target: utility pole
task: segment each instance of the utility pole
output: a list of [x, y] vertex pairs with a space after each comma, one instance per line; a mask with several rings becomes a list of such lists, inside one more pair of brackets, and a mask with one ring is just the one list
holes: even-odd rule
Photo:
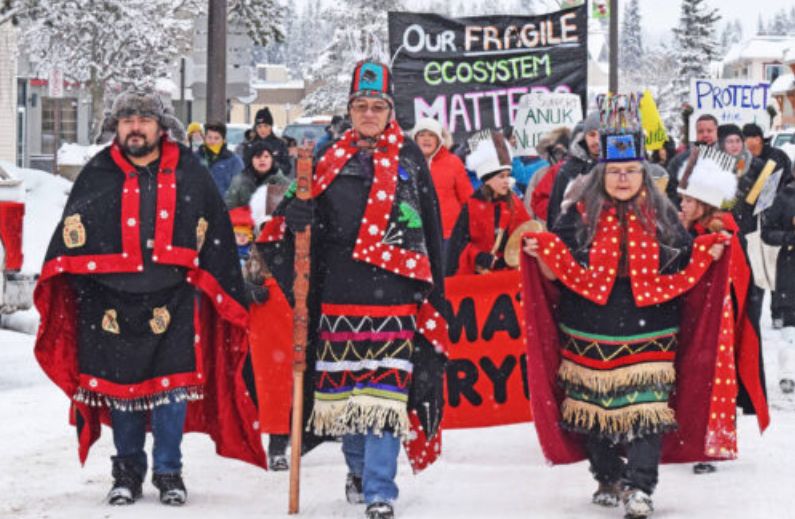
[[619, 55], [618, 32], [618, 0], [610, 0], [609, 5], [609, 92], [614, 93], [618, 93], [618, 59]]
[[227, 19], [227, 0], [209, 0], [208, 17], [207, 81], [207, 121], [214, 121], [227, 122], [226, 84], [226, 41]]

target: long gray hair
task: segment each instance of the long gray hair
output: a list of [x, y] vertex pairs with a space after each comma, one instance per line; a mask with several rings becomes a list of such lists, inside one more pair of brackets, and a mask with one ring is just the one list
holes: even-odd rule
[[681, 234], [681, 225], [678, 219], [676, 210], [670, 201], [655, 186], [647, 163], [642, 162], [643, 183], [637, 195], [625, 202], [612, 199], [605, 189], [606, 164], [602, 163], [597, 165], [586, 175], [577, 179], [567, 193], [564, 203], [568, 211], [582, 209], [582, 225], [578, 225], [577, 240], [582, 246], [588, 247], [594, 239], [601, 214], [606, 208], [615, 207], [618, 218], [622, 223], [628, 211], [637, 215], [641, 223], [647, 231], [654, 233], [661, 245], [675, 246]]

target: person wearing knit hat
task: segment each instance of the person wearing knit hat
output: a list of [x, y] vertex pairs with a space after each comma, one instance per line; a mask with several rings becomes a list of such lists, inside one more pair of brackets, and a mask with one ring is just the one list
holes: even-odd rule
[[307, 348], [314, 371], [306, 376], [315, 382], [307, 428], [318, 436], [340, 436], [347, 469], [345, 497], [351, 503], [365, 503], [367, 519], [392, 519], [398, 490], [395, 480], [400, 447], [403, 442], [415, 472], [434, 462], [440, 454], [440, 423], [443, 406], [446, 322], [441, 313], [444, 303], [444, 280], [439, 205], [427, 161], [418, 146], [404, 134], [394, 118], [393, 90], [390, 67], [368, 59], [355, 65], [347, 107], [352, 127], [317, 153], [310, 201], [302, 201], [288, 192], [257, 240], [265, 262], [289, 300], [293, 294], [295, 235], [310, 226], [312, 239], [310, 251], [312, 269], [307, 307], [317, 309], [309, 323], [310, 337], [317, 337]]
[[285, 175], [290, 176], [292, 173], [291, 163], [286, 144], [283, 139], [277, 137], [273, 131], [274, 119], [270, 110], [267, 106], [260, 109], [256, 112], [253, 127], [254, 134], [252, 138], [241, 144], [242, 159], [244, 164], [250, 162], [251, 144], [258, 141], [264, 141], [269, 143], [272, 151], [272, 154], [279, 168]]
[[63, 218], [51, 238], [35, 297], [42, 321], [34, 352], [42, 368], [72, 400], [71, 419], [77, 427], [81, 462], [85, 462], [91, 444], [99, 438], [103, 423], [111, 425], [115, 454], [112, 458], [113, 485], [106, 499], [111, 505], [130, 505], [140, 498], [148, 466], [145, 439], [148, 428], [153, 435], [152, 480], [164, 505], [184, 505], [188, 495], [182, 476], [182, 438], [185, 430], [209, 433], [218, 453], [265, 467], [266, 461], [256, 423], [258, 414], [242, 372], [248, 355], [246, 297], [235, 240], [226, 208], [209, 173], [187, 147], [168, 136], [176, 121], [152, 91], [129, 90], [115, 100], [109, 117], [116, 137], [84, 166], [66, 201]]
[[[771, 162], [772, 171], [783, 170], [776, 189], [779, 194], [793, 179], [791, 172], [791, 161], [785, 152], [766, 143], [762, 129], [757, 124], [750, 123], [743, 125], [744, 148], [738, 164], [737, 173], [740, 177], [738, 188], [738, 201], [733, 211], [740, 229], [742, 243], [746, 245], [746, 236], [758, 230], [760, 216], [756, 208], [756, 199], [752, 204], [746, 199], [756, 183], [763, 169]], [[754, 284], [751, 288], [751, 295], [749, 304], [753, 322], [758, 326], [760, 322], [764, 296], [764, 290]], [[778, 328], [782, 327], [781, 309], [788, 304], [776, 290], [771, 295], [771, 315], [773, 327]], [[748, 401], [742, 389], [738, 400], [744, 408], [748, 408]], [[725, 151], [732, 153], [724, 147]]]
[[474, 191], [463, 163], [460, 159], [449, 151], [452, 139], [449, 133], [436, 119], [428, 118], [418, 119], [412, 133], [412, 137], [419, 147], [428, 163], [433, 181], [439, 200], [442, 223], [443, 237], [445, 241], [449, 239], [458, 216], [462, 208]]
[[561, 204], [564, 196], [571, 182], [583, 175], [588, 173], [597, 162], [600, 151], [599, 128], [600, 120], [598, 111], [593, 111], [583, 120], [581, 133], [575, 131], [569, 149], [569, 155], [556, 176], [549, 198], [546, 221], [549, 229], [553, 228], [560, 211]]
[[186, 134], [187, 144], [190, 148], [193, 151], [197, 150], [203, 143], [204, 139], [204, 130], [202, 124], [195, 121], [190, 123], [187, 127]]
[[[248, 161], [243, 171], [233, 179], [224, 199], [230, 210], [242, 206], [249, 206], [255, 193], [264, 186], [269, 186], [264, 191], [271, 191], [271, 187], [276, 187], [283, 191], [290, 185], [290, 180], [283, 174], [275, 160], [273, 144], [268, 141], [256, 141], [251, 144], [248, 156]], [[264, 199], [256, 211], [264, 213], [266, 203]], [[271, 195], [265, 195], [267, 199]]]
[[[524, 237], [522, 300], [532, 302], [525, 315], [530, 392], [534, 424], [543, 451], [550, 463], [571, 463], [587, 457], [597, 488], [590, 501], [599, 506], [616, 507], [623, 503], [626, 518], [641, 519], [651, 516], [660, 462], [700, 461], [735, 454], [731, 425], [707, 421], [710, 404], [718, 415], [735, 407], [723, 393], [713, 393], [714, 370], [724, 335], [715, 325], [698, 328], [689, 325], [687, 308], [695, 308], [700, 322], [721, 322], [728, 283], [725, 268], [712, 264], [723, 257], [725, 236], [714, 234], [693, 239], [681, 224], [673, 206], [655, 185], [644, 153], [645, 140], [640, 118], [638, 95], [599, 96], [601, 145], [598, 165], [574, 181], [552, 232], [530, 232]], [[725, 429], [727, 437], [714, 438]]]
[[233, 180], [244, 168], [243, 160], [226, 147], [226, 125], [221, 122], [208, 122], [205, 126], [204, 142], [195, 153], [200, 161], [210, 172], [222, 197], [224, 197]]
[[501, 132], [491, 132], [483, 139], [476, 143], [473, 150], [467, 159], [468, 168], [474, 170], [482, 185], [469, 199], [462, 209], [451, 234], [446, 261], [446, 275], [465, 274], [485, 274], [490, 272], [509, 268], [505, 260], [505, 249], [509, 238], [520, 225], [531, 219], [521, 201], [512, 191], [510, 174], [512, 161], [509, 145]]

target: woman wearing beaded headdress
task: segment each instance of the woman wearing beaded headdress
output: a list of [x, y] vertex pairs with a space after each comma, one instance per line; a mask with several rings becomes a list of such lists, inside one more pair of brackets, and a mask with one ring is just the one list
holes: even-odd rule
[[674, 208], [655, 187], [645, 162], [644, 139], [637, 110], [638, 98], [634, 95], [600, 98], [601, 163], [570, 188], [553, 232], [527, 234], [524, 241], [523, 275], [529, 379], [536, 430], [546, 458], [553, 463], [570, 463], [586, 458], [599, 485], [592, 502], [601, 506], [618, 506], [623, 499], [627, 518], [646, 518], [653, 512], [651, 496], [658, 479], [659, 461], [701, 461], [719, 457], [720, 453], [707, 452], [707, 415], [714, 386], [720, 383], [712, 377], [720, 330], [722, 302], [726, 286], [727, 262], [722, 260], [725, 237], [718, 233], [692, 239], [679, 222]]

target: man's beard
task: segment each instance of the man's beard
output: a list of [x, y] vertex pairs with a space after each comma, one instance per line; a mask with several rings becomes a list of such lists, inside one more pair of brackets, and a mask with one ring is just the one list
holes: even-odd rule
[[[125, 154], [131, 157], [143, 157], [148, 155], [155, 150], [158, 144], [157, 142], [149, 143], [144, 135], [137, 133], [130, 133], [125, 139], [120, 147]], [[139, 137], [143, 140], [143, 144], [139, 145], [132, 145], [128, 142], [134, 137]]]

